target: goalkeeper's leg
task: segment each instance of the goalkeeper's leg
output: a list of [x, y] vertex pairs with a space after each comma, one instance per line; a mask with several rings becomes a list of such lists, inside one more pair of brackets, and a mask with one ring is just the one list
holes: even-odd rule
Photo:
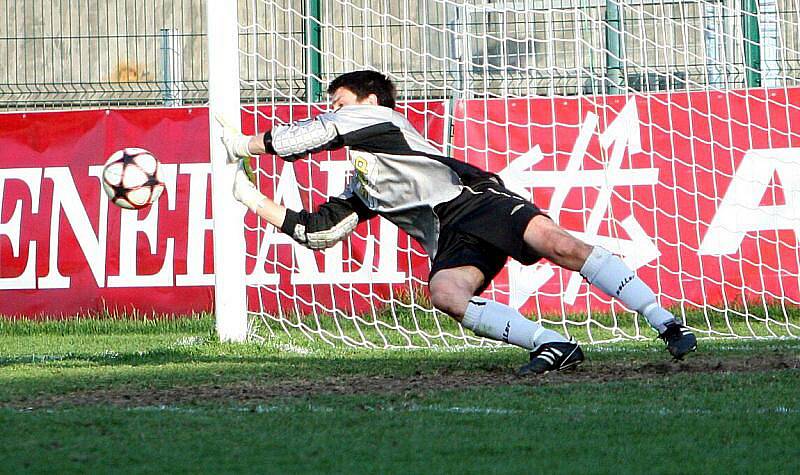
[[463, 266], [440, 270], [433, 275], [429, 285], [432, 301], [435, 307], [451, 316], [476, 335], [522, 347], [531, 352], [531, 361], [520, 369], [519, 374], [539, 374], [575, 366], [583, 361], [583, 354], [577, 343], [524, 317], [517, 310], [505, 305], [473, 295], [484, 284], [484, 274], [475, 266]]
[[590, 246], [572, 236], [545, 216], [536, 216], [530, 222], [525, 232], [525, 239], [535, 252], [556, 264], [573, 271], [579, 271], [585, 279], [608, 295], [617, 298], [628, 308], [637, 312], [644, 317], [666, 343], [668, 351], [677, 359], [696, 349], [696, 337], [669, 312], [659, 305], [653, 292], [619, 257], [598, 246]]

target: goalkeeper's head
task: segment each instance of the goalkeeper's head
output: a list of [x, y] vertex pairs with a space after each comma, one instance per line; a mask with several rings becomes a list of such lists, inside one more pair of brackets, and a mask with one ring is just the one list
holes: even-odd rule
[[[331, 103], [334, 109], [352, 103], [380, 105], [394, 109], [396, 105], [396, 87], [388, 77], [380, 72], [369, 70], [361, 70], [343, 74], [335, 78], [328, 87], [327, 92], [331, 98]], [[352, 93], [352, 97], [347, 92]], [[353, 100], [357, 102], [349, 102]]]

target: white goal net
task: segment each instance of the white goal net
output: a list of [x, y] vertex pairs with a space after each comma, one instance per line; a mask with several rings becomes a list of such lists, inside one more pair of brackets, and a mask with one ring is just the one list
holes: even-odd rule
[[[768, 337], [800, 335], [799, 233], [800, 229], [800, 0], [675, 1], [655, 0], [531, 0], [509, 1], [447, 0], [250, 0], [239, 2], [239, 50], [243, 129], [249, 134], [326, 111], [325, 85], [340, 73], [366, 68], [385, 72], [398, 86], [401, 112], [443, 153], [500, 174], [508, 187], [528, 197], [574, 235], [619, 254], [658, 294], [660, 301], [704, 337]], [[304, 249], [251, 214], [246, 219], [247, 293], [251, 332], [257, 339], [287, 335], [335, 344], [374, 347], [488, 345], [433, 309], [427, 296], [428, 259], [416, 243], [382, 218], [362, 223], [347, 241], [320, 253]], [[485, 294], [526, 314], [588, 343], [655, 337], [645, 322], [584, 283], [579, 276], [543, 261], [527, 268], [510, 261]], [[257, 161], [261, 192], [292, 209], [311, 209], [341, 192], [352, 168], [343, 151], [316, 154], [291, 164], [267, 155]]]

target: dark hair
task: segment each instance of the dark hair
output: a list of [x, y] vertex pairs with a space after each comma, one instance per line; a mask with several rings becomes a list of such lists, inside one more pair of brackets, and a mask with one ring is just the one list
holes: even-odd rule
[[330, 84], [327, 89], [327, 94], [332, 94], [338, 89], [343, 87], [355, 94], [359, 100], [362, 100], [371, 94], [375, 94], [379, 105], [394, 109], [396, 105], [396, 90], [395, 86], [389, 78], [380, 72], [369, 70], [361, 70], [343, 74], [335, 78]]

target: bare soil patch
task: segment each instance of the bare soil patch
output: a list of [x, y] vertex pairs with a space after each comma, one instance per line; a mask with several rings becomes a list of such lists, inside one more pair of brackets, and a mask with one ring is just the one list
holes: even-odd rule
[[776, 353], [749, 358], [725, 359], [698, 355], [691, 359], [681, 362], [646, 363], [618, 361], [588, 362], [573, 370], [548, 374], [537, 377], [517, 377], [510, 367], [491, 367], [468, 372], [444, 370], [432, 373], [421, 373], [410, 376], [364, 375], [347, 375], [314, 379], [278, 379], [256, 382], [250, 381], [221, 385], [205, 385], [159, 389], [122, 388], [79, 391], [67, 394], [41, 396], [9, 403], [5, 406], [20, 409], [39, 409], [69, 406], [88, 406], [103, 405], [128, 408], [137, 407], [199, 405], [254, 405], [287, 398], [303, 398], [322, 395], [412, 395], [441, 390], [455, 390], [478, 387], [492, 387], [514, 385], [536, 386], [575, 383], [601, 383], [621, 380], [662, 378], [678, 374], [731, 373], [758, 372], [787, 369], [800, 369], [800, 356]]

